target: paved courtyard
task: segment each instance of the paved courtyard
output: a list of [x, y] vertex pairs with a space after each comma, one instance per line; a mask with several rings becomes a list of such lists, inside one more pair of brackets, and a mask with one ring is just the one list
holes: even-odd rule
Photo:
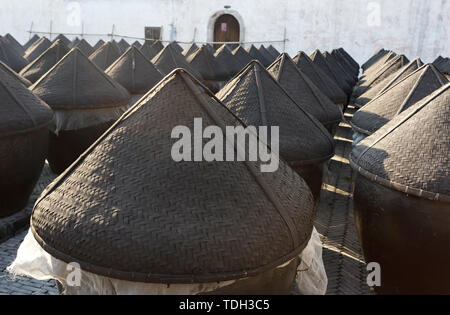
[[[366, 268], [362, 255], [354, 223], [352, 191], [352, 179], [353, 173], [348, 163], [348, 156], [351, 150], [351, 129], [348, 123], [342, 122], [336, 132], [335, 139], [337, 143], [336, 154], [328, 165], [328, 172], [325, 177], [315, 225], [321, 236], [324, 248], [323, 253], [323, 258], [329, 282], [327, 294], [337, 295], [358, 294], [372, 294], [366, 283]], [[26, 233], [26, 228], [19, 233], [0, 244], [0, 294], [57, 294], [54, 281], [42, 281], [21, 277], [13, 278], [5, 272], [6, 267], [14, 260], [17, 250]], [[30, 200], [29, 206], [18, 215], [22, 221], [29, 215], [35, 200], [43, 189], [55, 178], [46, 164], [39, 182]], [[351, 118], [355, 108], [350, 107], [345, 114], [347, 119]]]

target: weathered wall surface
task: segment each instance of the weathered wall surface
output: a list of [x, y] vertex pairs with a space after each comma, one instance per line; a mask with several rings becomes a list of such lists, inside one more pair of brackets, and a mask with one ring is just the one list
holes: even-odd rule
[[[426, 62], [431, 62], [439, 54], [450, 55], [450, 0], [376, 0], [370, 1], [356, 0], [162, 0], [82, 0], [77, 1], [59, 0], [0, 0], [0, 34], [10, 33], [23, 43], [30, 37], [27, 32], [33, 22], [33, 31], [49, 31], [51, 20], [53, 32], [80, 33], [83, 27], [85, 33], [110, 34], [114, 23], [116, 34], [144, 37], [144, 26], [163, 26], [162, 37], [166, 40], [193, 41], [205, 41], [210, 39], [208, 27], [211, 23], [211, 17], [217, 12], [223, 10], [225, 5], [232, 6], [228, 11], [238, 15], [242, 22], [244, 41], [257, 41], [282, 40], [286, 28], [286, 36], [289, 40], [286, 44], [286, 52], [293, 54], [300, 49], [310, 53], [315, 49], [328, 50], [332, 48], [343, 46], [360, 62], [364, 61], [378, 49], [385, 47], [407, 55], [410, 59], [419, 56]], [[89, 42], [94, 43], [101, 37], [97, 36], [84, 36]], [[284, 45], [277, 42], [274, 46], [282, 51]]]

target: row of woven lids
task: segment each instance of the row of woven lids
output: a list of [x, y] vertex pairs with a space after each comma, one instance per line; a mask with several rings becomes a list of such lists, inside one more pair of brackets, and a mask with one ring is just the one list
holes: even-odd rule
[[434, 64], [423, 64], [419, 58], [410, 61], [404, 56], [382, 49], [362, 66], [364, 72], [354, 89], [351, 100], [357, 109], [350, 123], [353, 129], [353, 149], [349, 159], [351, 165], [357, 172], [354, 194], [354, 206], [356, 225], [366, 261], [378, 263], [381, 269], [381, 286], [376, 288], [377, 292], [392, 294], [450, 294], [450, 187], [449, 166], [450, 136], [450, 84], [445, 76], [445, 58], [439, 57]]
[[[60, 37], [19, 73], [38, 72], [28, 91], [12, 80], [22, 79], [15, 74], [4, 80], [5, 93], [11, 98], [5, 104], [4, 144], [5, 150], [2, 190], [7, 211], [17, 210], [24, 206], [46, 158], [54, 172], [64, 173], [44, 191], [34, 208], [31, 223], [32, 237], [46, 253], [63, 262], [78, 262], [87, 273], [124, 281], [171, 284], [202, 283], [198, 287], [180, 286], [189, 292], [258, 292], [287, 293], [297, 270], [297, 261], [310, 239], [314, 214], [314, 200], [318, 200], [324, 163], [334, 154], [334, 144], [329, 133], [342, 117], [341, 111], [358, 79], [359, 65], [341, 49], [322, 54], [318, 50], [310, 57], [301, 52], [292, 60], [286, 53], [268, 60], [262, 49], [223, 46], [216, 51], [210, 46], [190, 47], [184, 51], [176, 42], [163, 47], [159, 42], [147, 42], [139, 49], [133, 45], [121, 55], [116, 42], [102, 44], [89, 58], [77, 47], [64, 51], [64, 37]], [[265, 174], [255, 171], [260, 162], [242, 162], [176, 163], [170, 158], [171, 130], [178, 125], [192, 126], [194, 118], [202, 117], [205, 125], [280, 125], [280, 154], [284, 159], [275, 173]], [[367, 71], [353, 94], [369, 80]], [[145, 47], [154, 49], [152, 60], [145, 56]], [[124, 283], [109, 281], [116, 292]], [[2, 52], [12, 40], [2, 40]], [[150, 292], [161, 292], [161, 287], [151, 286]], [[222, 88], [215, 96], [203, 84], [214, 90]]]
[[[334, 155], [334, 143], [329, 131], [342, 120], [342, 107], [349, 96], [338, 85], [343, 84], [350, 91], [357, 78], [359, 66], [343, 49], [323, 54], [317, 51], [313, 57], [317, 64], [301, 51], [293, 60], [286, 53], [276, 56], [263, 49], [221, 46], [217, 51], [207, 44], [197, 49], [193, 44], [184, 51], [176, 42], [163, 47], [158, 41], [151, 44], [156, 54], [151, 60], [144, 54], [147, 43], [139, 49], [132, 44], [121, 56], [116, 42], [106, 42], [88, 58], [78, 47], [69, 49], [60, 35], [56, 41], [16, 74], [4, 64], [1, 74], [5, 97], [2, 103], [2, 144], [7, 148], [2, 170], [2, 215], [24, 208], [46, 158], [53, 172], [61, 174], [43, 193], [34, 206], [31, 223], [32, 238], [48, 253], [63, 263], [78, 262], [86, 273], [142, 283], [184, 284], [183, 290], [193, 291], [288, 293], [297, 274], [298, 260], [310, 240], [313, 229], [314, 207], [319, 197], [324, 163]], [[267, 125], [280, 127], [280, 166], [274, 173], [260, 173], [261, 161], [231, 162], [174, 162], [171, 157], [171, 131], [177, 125], [192, 127], [195, 118], [202, 118], [205, 126]], [[322, 291], [326, 290], [326, 279], [321, 278]], [[24, 52], [39, 45], [39, 39]], [[5, 48], [7, 41], [5, 36], [0, 42]], [[202, 283], [194, 289], [188, 283]], [[222, 88], [215, 96], [211, 90]], [[31, 81], [27, 90], [25, 78]]]

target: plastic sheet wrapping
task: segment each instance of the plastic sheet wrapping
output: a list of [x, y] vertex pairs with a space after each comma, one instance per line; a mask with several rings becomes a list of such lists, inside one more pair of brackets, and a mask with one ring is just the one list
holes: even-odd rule
[[117, 120], [127, 109], [129, 105], [125, 106], [112, 108], [92, 109], [72, 110], [54, 110], [54, 118], [52, 122], [49, 127], [51, 131], [58, 135], [60, 131], [65, 130], [74, 130], [88, 127], [106, 122], [113, 120]]
[[360, 142], [367, 137], [367, 135], [354, 131], [353, 135], [352, 136], [353, 141], [352, 143], [352, 147], [354, 147]]
[[319, 234], [314, 227], [309, 243], [300, 256], [301, 262], [297, 270], [298, 270], [296, 281], [298, 287], [301, 293], [305, 295], [324, 295], [327, 289], [328, 281], [322, 257], [322, 243]]
[[[27, 276], [40, 280], [55, 279], [62, 285], [62, 294], [73, 295], [191, 295], [209, 292], [228, 286], [243, 279], [210, 283], [184, 284], [166, 284], [133, 282], [111, 278], [80, 270], [77, 284], [74, 265], [58, 260], [45, 251], [36, 241], [31, 231], [29, 230], [17, 253], [16, 260], [6, 269], [13, 275]], [[321, 244], [316, 230], [314, 229], [311, 239], [301, 255], [305, 261], [298, 266], [297, 284], [302, 294], [324, 294], [323, 286], [327, 284], [326, 275], [324, 271], [321, 253]], [[289, 264], [291, 260], [276, 268], [282, 268]], [[69, 285], [72, 280], [73, 284]], [[320, 246], [320, 250], [316, 247]]]

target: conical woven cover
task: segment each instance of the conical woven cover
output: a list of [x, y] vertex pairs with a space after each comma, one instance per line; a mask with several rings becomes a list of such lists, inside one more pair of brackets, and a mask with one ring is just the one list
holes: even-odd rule
[[177, 44], [173, 42], [164, 47], [151, 61], [165, 76], [172, 71], [177, 68], [182, 68], [186, 69], [189, 73], [193, 74], [197, 79], [202, 79], [201, 75], [197, 69], [191, 66], [186, 60], [184, 56], [176, 48]]
[[352, 65], [354, 69], [359, 72], [360, 65], [359, 67], [359, 65], [356, 61], [345, 49], [341, 47], [336, 50], [333, 50], [332, 53], [333, 55], [333, 51], [337, 51], [335, 52], [342, 54], [343, 57]]
[[239, 67], [239, 63], [237, 62], [235, 57], [230, 50], [226, 45], [222, 45], [219, 49], [217, 49], [214, 55], [215, 58], [218, 63], [222, 65], [225, 69], [227, 69], [230, 74], [230, 76], [233, 76], [239, 72], [242, 68]]
[[348, 94], [350, 93], [352, 88], [351, 85], [346, 82], [341, 75], [341, 73], [334, 68], [327, 62], [322, 54], [319, 50], [316, 50], [311, 56], [311, 60], [316, 67], [317, 68], [318, 68], [330, 78], [334, 80], [335, 84], [337, 84], [342, 91]]
[[126, 113], [56, 181], [48, 188], [35, 205], [31, 221], [31, 228], [36, 239], [47, 252], [66, 262], [78, 262], [83, 270], [119, 279], [142, 282], [175, 283], [210, 282], [253, 276], [282, 264], [300, 253], [308, 241], [312, 228], [313, 200], [305, 182], [282, 161], [278, 170], [272, 173], [260, 173], [259, 168], [260, 162], [174, 162], [170, 154], [175, 140], [171, 138], [172, 128], [182, 125], [192, 129], [194, 118], [202, 118], [204, 126], [231, 126], [240, 125], [239, 121], [202, 85], [182, 69], [172, 72]]
[[118, 45], [122, 53], [124, 53], [130, 46], [130, 45], [126, 40], [122, 38], [118, 43]]
[[191, 44], [191, 45], [184, 50], [183, 50], [182, 54], [186, 57], [190, 56], [193, 53], [198, 49], [198, 46], [194, 43]]
[[30, 87], [30, 90], [42, 99], [54, 109], [60, 109], [64, 110], [75, 109], [93, 109], [119, 107], [128, 104], [130, 99], [130, 95], [125, 88], [113, 80], [96, 66], [78, 49], [74, 48], [66, 55], [49, 71]]
[[141, 51], [147, 59], [151, 60], [165, 47], [161, 48], [160, 47], [157, 43], [161, 43], [159, 41], [157, 42], [149, 41], [145, 41], [145, 42], [141, 48], [140, 49]]
[[329, 77], [319, 68], [315, 66], [311, 60], [304, 52], [300, 51], [293, 59], [294, 62], [298, 68], [302, 72], [313, 82], [315, 86], [335, 104], [343, 104], [347, 101], [347, 97], [343, 90]]
[[396, 57], [397, 55], [396, 53], [392, 51], [389, 51], [385, 54], [375, 62], [368, 68], [364, 71], [364, 73], [362, 77], [363, 78], [369, 75], [374, 72], [375, 73], [379, 71], [380, 69], [381, 68], [392, 59]]
[[0, 69], [1, 69], [7, 73], [15, 80], [19, 82], [28, 88], [31, 84], [32, 83], [28, 80], [24, 78], [13, 70], [7, 65], [4, 63], [0, 61]]
[[209, 44], [206, 44], [206, 45], [208, 49], [212, 55], [216, 52], [216, 50], [213, 45]]
[[16, 50], [19, 55], [23, 56], [25, 51], [21, 44], [10, 34], [8, 33], [3, 37], [8, 40], [12, 47]]
[[446, 59], [441, 56], [439, 56], [433, 61], [433, 65], [436, 67], [442, 62]]
[[290, 95], [298, 105], [317, 119], [324, 125], [330, 125], [338, 123], [341, 119], [341, 113], [336, 105], [335, 105], [312, 83], [310, 79], [297, 68], [293, 60], [285, 53], [282, 53], [277, 59], [268, 69], [268, 70], [276, 80]]
[[111, 42], [107, 42], [89, 56], [89, 59], [102, 70], [106, 70], [113, 62], [117, 60], [120, 56], [121, 55], [120, 50], [116, 43]]
[[24, 58], [28, 60], [28, 62], [32, 62], [33, 61], [37, 58], [46, 50], [50, 47], [52, 43], [46, 38], [44, 37], [37, 41], [30, 47], [25, 51]]
[[65, 35], [61, 34], [60, 34], [51, 42], [55, 43], [58, 39], [59, 40], [67, 46], [68, 46], [72, 43], [71, 42]]
[[163, 78], [163, 76], [149, 60], [140, 52], [138, 48], [131, 45], [123, 55], [112, 64], [109, 68], [105, 70], [105, 73], [128, 90], [129, 93], [134, 94], [145, 94]]
[[[397, 115], [444, 85], [448, 82], [438, 70], [433, 65], [429, 64], [420, 68], [376, 97], [355, 113], [351, 123], [353, 128], [359, 132], [370, 135], [396, 116]], [[421, 126], [416, 127], [421, 128]]]
[[43, 53], [37, 58], [20, 71], [20, 75], [29, 80], [30, 82], [34, 83], [43, 75], [54, 66], [57, 62], [69, 52], [69, 48], [60, 40], [57, 40]]
[[[333, 49], [330, 53], [331, 55], [334, 59], [341, 67], [345, 72], [345, 73], [348, 77], [352, 79], [352, 86], [354, 82], [355, 83], [356, 83], [357, 77], [357, 70], [350, 63], [342, 54], [342, 53], [337, 50]], [[312, 59], [311, 55], [310, 58]]]
[[449, 154], [450, 140], [448, 124], [450, 120], [450, 83], [447, 84], [401, 114], [395, 118], [371, 136], [366, 138], [357, 145], [350, 156], [350, 163], [359, 173], [368, 178], [392, 189], [398, 190], [407, 194], [429, 199], [450, 202], [450, 166]]
[[80, 41], [80, 40], [77, 36], [76, 38], [72, 40], [70, 44], [67, 46], [70, 48], [72, 48], [76, 46]]
[[274, 47], [271, 45], [270, 44], [267, 48], [267, 49], [269, 52], [270, 53], [271, 53], [274, 58], [278, 58], [278, 57], [280, 54], [278, 50]]
[[26, 87], [7, 72], [0, 68], [0, 137], [3, 137], [23, 132], [32, 131], [46, 127], [51, 121], [53, 117], [53, 113], [50, 107], [32, 93]]
[[217, 62], [207, 46], [205, 44], [196, 51], [187, 57], [187, 61], [191, 67], [195, 69], [199, 72], [203, 79], [208, 80], [226, 80], [230, 75], [228, 71], [221, 64]]
[[350, 61], [354, 59], [350, 59], [346, 57], [349, 54], [345, 54], [340, 50], [333, 49], [330, 54], [331, 54], [340, 66], [344, 69], [346, 73], [352, 80], [352, 86], [355, 84], [358, 78], [359, 72], [359, 66], [357, 67]]
[[418, 58], [416, 58], [407, 65], [400, 69], [396, 72], [392, 74], [384, 80], [373, 86], [355, 100], [355, 106], [361, 107], [365, 105], [369, 102], [379, 94], [388, 89], [418, 69], [423, 66], [423, 62]]
[[331, 158], [334, 153], [334, 145], [329, 132], [314, 117], [298, 106], [285, 90], [278, 84], [267, 70], [258, 61], [254, 60], [235, 77], [224, 86], [216, 95], [231, 111], [247, 125], [256, 126], [280, 126], [280, 155], [289, 162], [301, 162], [308, 164], [320, 162]]
[[23, 46], [23, 49], [26, 50], [34, 43], [38, 40], [39, 40], [40, 37], [39, 36], [35, 34], [35, 35], [28, 40], [27, 43], [26, 42]]
[[330, 67], [334, 69], [339, 77], [344, 81], [352, 88], [353, 88], [354, 84], [354, 80], [345, 70], [329, 52], [325, 52], [322, 54], [324, 58], [330, 66]]
[[264, 46], [265, 45], [260, 45], [258, 49], [258, 50], [264, 58], [268, 61], [269, 65], [279, 56], [274, 57], [271, 53], [270, 54], [267, 50]]
[[403, 55], [398, 55], [393, 58], [388, 62], [381, 67], [378, 72], [373, 72], [364, 77], [360, 82], [358, 86], [356, 86], [353, 92], [352, 96], [356, 98], [360, 96], [370, 88], [381, 82], [392, 74], [396, 72], [403, 67], [409, 63], [409, 60]]
[[81, 50], [81, 52], [82, 52], [88, 57], [95, 51], [91, 45], [84, 39], [81, 39], [76, 45], [71, 48], [77, 48]]
[[[155, 40], [153, 43], [154, 47], [158, 50], [158, 52], [162, 50], [163, 48], [164, 50], [164, 46], [160, 40]], [[181, 46], [177, 45], [176, 44], [177, 48], [181, 48], [181, 50], [182, 50]]]
[[266, 59], [254, 45], [251, 45], [247, 50], [247, 51], [251, 58], [259, 61], [266, 67], [268, 67], [270, 65], [270, 61]]
[[247, 64], [253, 60], [252, 58], [247, 52], [240, 44], [239, 46], [235, 48], [232, 52], [233, 56], [235, 57], [235, 61], [236, 65], [240, 70], [239, 71], [243, 69]]
[[105, 44], [105, 43], [101, 38], [93, 47], [94, 51], [95, 51], [101, 47], [101, 46]]
[[183, 48], [175, 41], [173, 41], [169, 43], [172, 44], [173, 47], [181, 54], [183, 52]]
[[389, 52], [383, 48], [382, 48], [375, 54], [366, 61], [361, 67], [363, 70], [364, 71], [376, 62], [381, 58]]
[[131, 45], [134, 46], [139, 49], [142, 47], [142, 44], [137, 40]]
[[443, 73], [449, 75], [450, 73], [450, 59], [448, 58], [444, 58], [440, 57], [442, 58], [434, 62], [433, 63], [438, 70]]
[[12, 69], [17, 72], [18, 72], [26, 66], [28, 62], [25, 58], [17, 54], [17, 53], [7, 40], [2, 37], [1, 39], [0, 37], [0, 61], [4, 62], [7, 65]]

